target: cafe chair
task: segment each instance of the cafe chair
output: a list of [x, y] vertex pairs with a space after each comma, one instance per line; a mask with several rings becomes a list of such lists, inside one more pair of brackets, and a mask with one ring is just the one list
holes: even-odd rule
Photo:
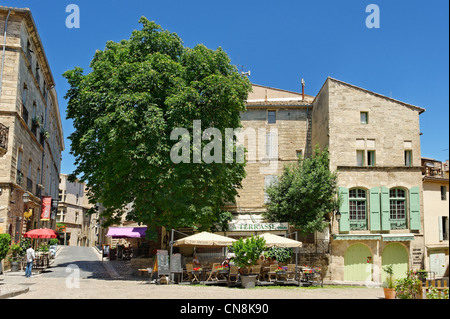
[[239, 270], [237, 266], [232, 266], [231, 265], [229, 274], [228, 279], [229, 284], [233, 283], [237, 283], [239, 278]]
[[217, 281], [218, 279], [218, 271], [217, 267], [221, 266], [220, 265], [220, 263], [213, 263], [213, 265], [208, 278], [207, 281], [213, 281], [213, 280]]
[[295, 281], [295, 264], [288, 264], [287, 268], [288, 267], [286, 275], [286, 280], [289, 281]]
[[[268, 273], [268, 278], [270, 282], [272, 281], [276, 281], [277, 279], [277, 275], [275, 271], [278, 267], [278, 265], [270, 265], [270, 269]], [[275, 280], [272, 280], [273, 279]]]
[[183, 280], [186, 279], [187, 281], [191, 281], [193, 278], [193, 265], [192, 263], [188, 263], [187, 265], [186, 263], [186, 269], [183, 273]]
[[250, 267], [250, 273], [248, 274], [253, 275], [257, 275], [257, 280], [260, 281], [261, 273], [261, 265], [255, 265]]

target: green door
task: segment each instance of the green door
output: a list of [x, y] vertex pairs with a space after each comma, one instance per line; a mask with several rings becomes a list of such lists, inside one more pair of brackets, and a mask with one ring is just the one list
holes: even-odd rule
[[362, 244], [354, 244], [348, 248], [345, 254], [344, 259], [344, 280], [349, 281], [372, 281], [372, 254], [369, 248]]
[[[408, 270], [408, 253], [405, 247], [398, 243], [391, 243], [386, 246], [383, 251], [382, 256], [382, 267], [389, 265], [393, 265], [393, 271], [394, 271], [393, 275], [394, 279], [398, 279], [405, 278]], [[386, 274], [383, 269], [381, 272], [382, 276], [381, 280], [384, 282], [386, 277]]]

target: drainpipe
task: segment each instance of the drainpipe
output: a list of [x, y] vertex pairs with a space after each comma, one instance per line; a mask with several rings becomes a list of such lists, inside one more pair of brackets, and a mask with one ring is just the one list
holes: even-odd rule
[[0, 78], [0, 98], [1, 100], [2, 92], [2, 85], [3, 77], [4, 63], [6, 47], [6, 41], [7, 27], [9, 18], [11, 11], [9, 8], [8, 13], [5, 21], [4, 36], [4, 42], [3, 47], [2, 60]]

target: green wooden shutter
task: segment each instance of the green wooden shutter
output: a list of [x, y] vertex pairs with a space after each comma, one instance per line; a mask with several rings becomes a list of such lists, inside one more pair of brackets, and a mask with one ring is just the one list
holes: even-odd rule
[[339, 230], [342, 232], [346, 232], [350, 230], [349, 217], [349, 191], [347, 188], [343, 187], [339, 187], [339, 195], [342, 201], [340, 207], [341, 218], [339, 224]]
[[410, 229], [413, 230], [420, 230], [420, 188], [418, 187], [414, 187], [409, 190], [410, 196]]
[[370, 193], [369, 197], [370, 203], [369, 201], [370, 211], [370, 230], [373, 231], [380, 231], [381, 229], [381, 223], [380, 202], [380, 196], [379, 187], [374, 187], [376, 188], [371, 188], [369, 192]]
[[381, 187], [380, 201], [381, 211], [381, 230], [390, 230], [390, 206], [389, 189], [385, 187]]

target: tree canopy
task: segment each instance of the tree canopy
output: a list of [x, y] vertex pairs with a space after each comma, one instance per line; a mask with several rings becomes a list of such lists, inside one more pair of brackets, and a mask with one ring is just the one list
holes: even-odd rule
[[268, 197], [267, 209], [264, 214], [266, 218], [274, 221], [287, 222], [299, 229], [304, 233], [312, 233], [315, 231], [322, 231], [326, 225], [326, 215], [339, 208], [339, 200], [337, 188], [337, 172], [330, 172], [329, 165], [328, 149], [321, 151], [317, 146], [314, 153], [310, 158], [301, 158], [294, 164], [284, 166], [282, 175], [266, 189]]
[[[102, 203], [106, 209], [103, 214], [107, 225], [117, 223], [123, 214], [126, 205], [132, 202], [132, 207], [125, 218], [151, 226], [152, 231], [158, 226], [207, 228], [219, 220], [221, 209], [224, 202], [233, 202], [245, 173], [245, 163], [232, 162], [192, 163], [194, 149], [192, 141], [193, 121], [200, 120], [202, 129], [214, 127], [224, 134], [226, 128], [241, 128], [240, 112], [245, 111], [245, 101], [251, 88], [249, 80], [240, 74], [222, 49], [211, 50], [200, 44], [192, 48], [185, 47], [177, 34], [164, 30], [154, 22], [143, 17], [139, 20], [143, 29], [133, 31], [129, 40], [107, 42], [105, 49], [96, 52], [90, 64], [91, 72], [83, 75], [83, 69], [77, 67], [64, 73], [70, 87], [65, 97], [68, 101], [67, 118], [73, 120], [75, 130], [69, 137], [76, 167], [73, 176], [86, 183], [91, 203]], [[175, 163], [171, 159], [171, 150], [178, 141], [171, 139], [171, 134], [175, 128], [186, 128], [189, 133], [189, 163]], [[215, 151], [206, 147], [213, 137], [201, 139], [202, 150]], [[156, 234], [150, 231], [148, 235]]]

